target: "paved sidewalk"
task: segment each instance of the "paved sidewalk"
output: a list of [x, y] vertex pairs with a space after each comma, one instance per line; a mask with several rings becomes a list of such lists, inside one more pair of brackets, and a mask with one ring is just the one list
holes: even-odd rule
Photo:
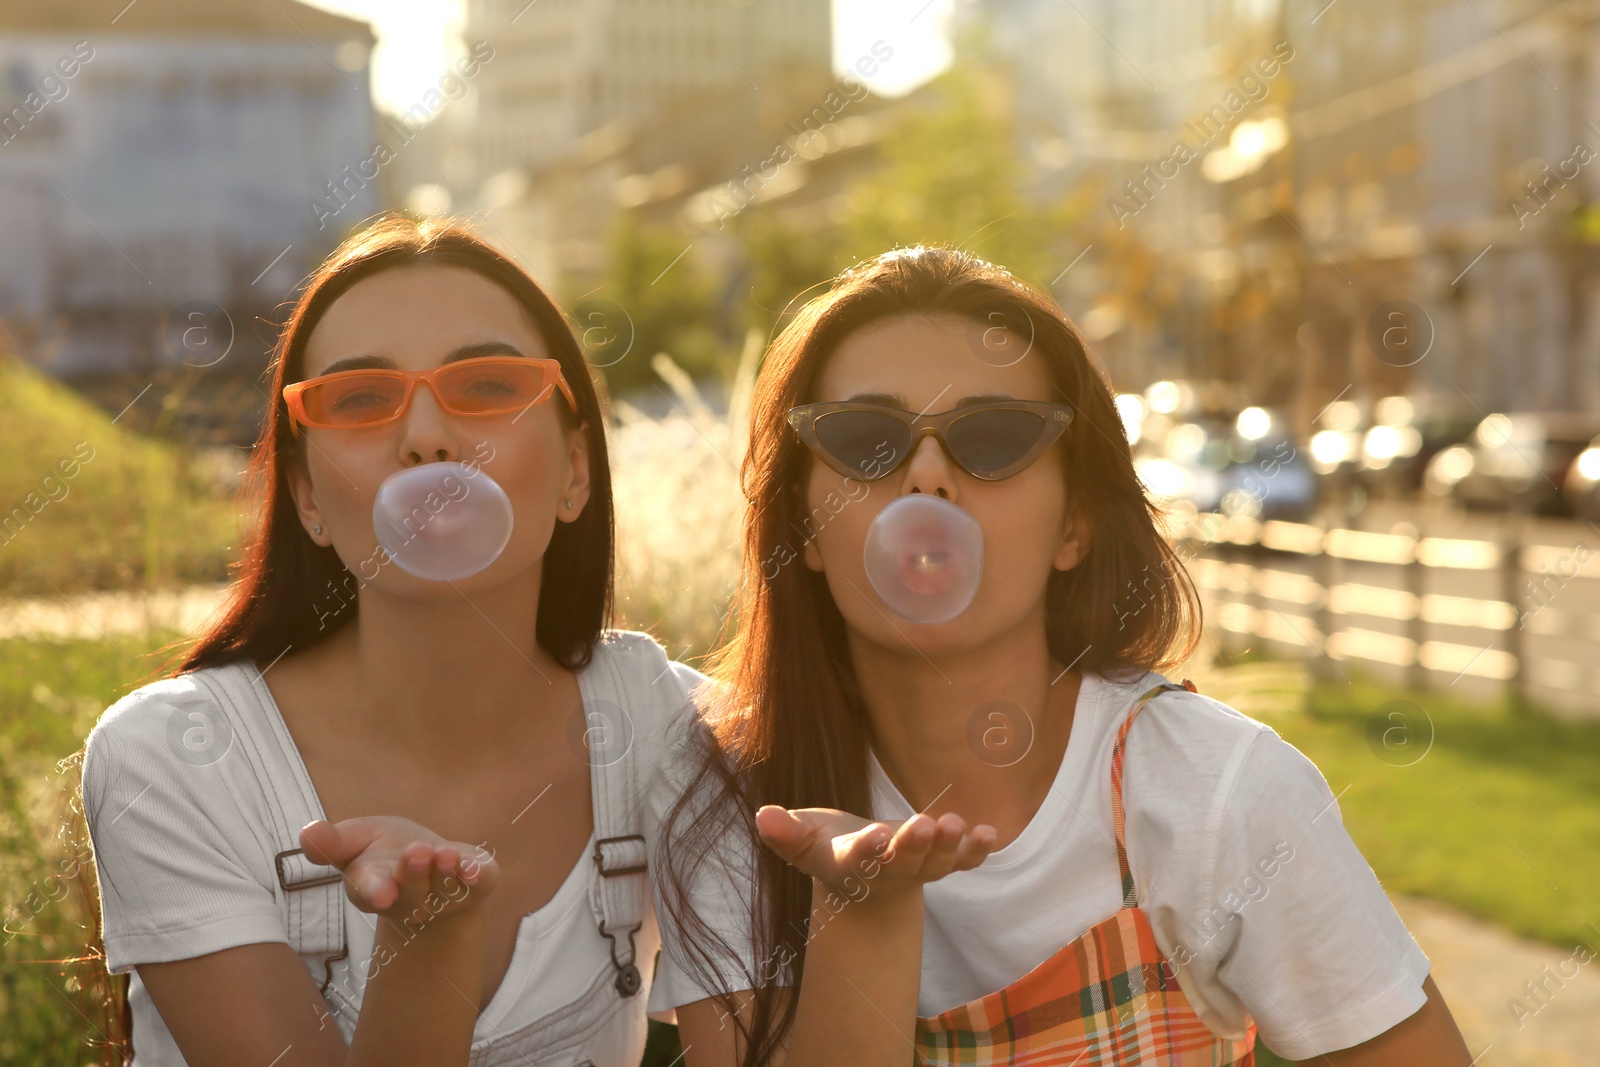
[[[1584, 962], [1573, 946], [1557, 946], [1526, 940], [1438, 903], [1414, 898], [1394, 897], [1393, 903], [1434, 966], [1433, 976], [1462, 1031], [1478, 1067], [1592, 1067], [1600, 1062], [1600, 957]], [[1600, 953], [1600, 932], [1594, 933], [1586, 948]], [[1523, 983], [1533, 984], [1533, 994]]]

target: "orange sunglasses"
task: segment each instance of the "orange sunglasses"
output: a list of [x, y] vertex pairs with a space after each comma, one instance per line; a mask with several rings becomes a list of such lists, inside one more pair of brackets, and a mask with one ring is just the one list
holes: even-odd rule
[[574, 413], [578, 412], [575, 400], [557, 359], [537, 357], [486, 356], [460, 360], [422, 371], [375, 368], [335, 372], [285, 386], [282, 394], [290, 412], [292, 432], [298, 437], [300, 427], [323, 428], [366, 428], [398, 420], [407, 409], [419, 381], [428, 384], [442, 408], [451, 414], [486, 416], [520, 411], [545, 402], [558, 387]]

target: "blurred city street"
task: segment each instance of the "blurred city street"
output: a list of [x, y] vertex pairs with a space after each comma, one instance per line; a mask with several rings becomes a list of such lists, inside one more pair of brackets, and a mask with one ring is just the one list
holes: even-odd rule
[[[736, 590], [754, 384], [770, 342], [838, 272], [898, 247], [955, 246], [1004, 267], [1070, 317], [1115, 402], [1135, 470], [1205, 606], [1202, 646], [1171, 674], [1270, 726], [1314, 762], [1338, 798], [1340, 817], [1429, 959], [1473, 1056], [1484, 1067], [1600, 1064], [1600, 940], [1600, 165], [1600, 0], [52, 0], [0, 3], [0, 600], [0, 1064], [99, 1064], [101, 959], [80, 959], [100, 920], [89, 897], [26, 903], [82, 835], [71, 773], [95, 718], [124, 693], [162, 676], [227, 605], [263, 495], [249, 475], [271, 410], [273, 356], [306, 279], [340, 243], [382, 213], [459, 218], [550, 292], [577, 341], [601, 404], [615, 497], [616, 625], [651, 632], [674, 659], [702, 665], [725, 636]], [[1146, 605], [1150, 580], [1123, 590], [1114, 610], [1130, 618]], [[678, 1038], [656, 1022], [651, 1054]]]

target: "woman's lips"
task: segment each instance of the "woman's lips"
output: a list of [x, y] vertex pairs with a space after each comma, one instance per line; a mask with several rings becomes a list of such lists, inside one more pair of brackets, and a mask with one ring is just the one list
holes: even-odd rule
[[905, 545], [899, 564], [898, 573], [902, 586], [908, 591], [921, 596], [939, 596], [948, 592], [956, 578], [955, 557], [948, 542], [948, 532], [942, 523], [935, 522], [914, 523], [906, 532]]
[[981, 573], [983, 534], [975, 519], [949, 501], [916, 493], [892, 500], [873, 521], [863, 549], [863, 560], [868, 580], [885, 605], [903, 617], [919, 623], [943, 622], [964, 611], [974, 597]]
[[470, 531], [473, 525], [473, 517], [470, 510], [460, 502], [450, 501], [436, 513], [430, 515], [418, 533], [426, 539], [443, 541], [452, 539]]

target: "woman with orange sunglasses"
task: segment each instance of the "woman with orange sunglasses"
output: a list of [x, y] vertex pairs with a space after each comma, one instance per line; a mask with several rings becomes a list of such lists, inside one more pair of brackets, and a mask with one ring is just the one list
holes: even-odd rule
[[[700, 676], [668, 658], [648, 635], [611, 630], [613, 515], [602, 412], [579, 346], [554, 302], [523, 270], [458, 225], [388, 218], [349, 238], [307, 282], [280, 337], [274, 360], [273, 395], [251, 466], [262, 504], [228, 611], [200, 638], [175, 675], [129, 693], [104, 714], [86, 744], [82, 793], [100, 875], [105, 954], [111, 972], [130, 974], [127, 1012], [139, 1065], [503, 1064], [533, 1062], [633, 1067], [641, 1060], [657, 935], [645, 866], [660, 756]], [[402, 568], [375, 530], [374, 496], [394, 475], [430, 464], [461, 464], [467, 479], [486, 472], [508, 497], [514, 523], [497, 556], [471, 576], [434, 581]], [[454, 495], [419, 516], [436, 523]]]

